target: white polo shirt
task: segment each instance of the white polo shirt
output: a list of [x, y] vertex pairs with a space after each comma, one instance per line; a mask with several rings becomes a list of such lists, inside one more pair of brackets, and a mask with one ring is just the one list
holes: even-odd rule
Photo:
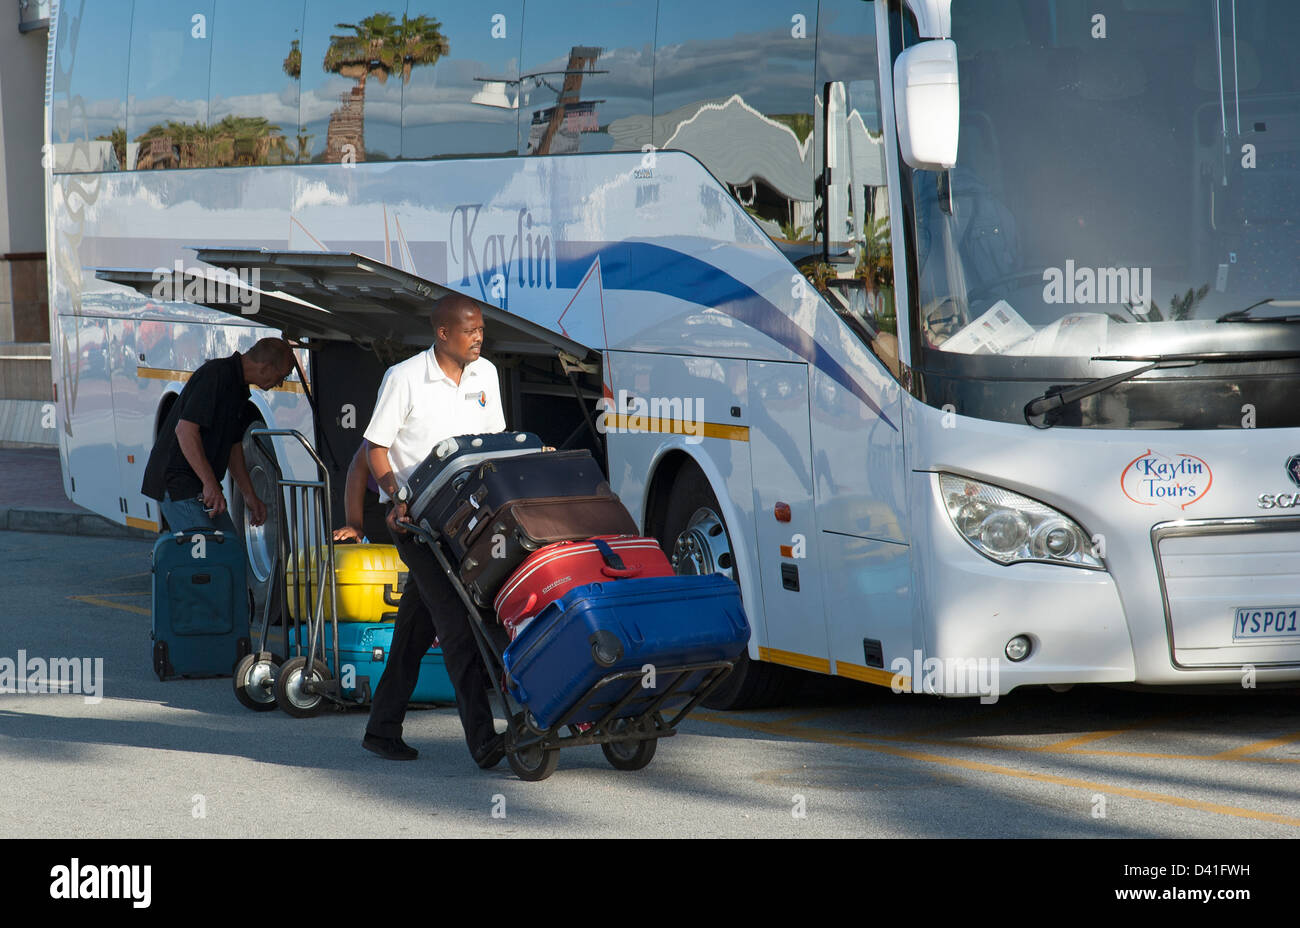
[[[458, 435], [501, 432], [506, 429], [495, 365], [481, 356], [463, 369], [460, 385], [455, 384], [437, 364], [434, 349], [430, 349], [388, 368], [383, 379], [374, 411], [364, 436], [371, 444], [388, 448], [388, 459], [399, 485], [406, 485], [411, 475], [441, 440]], [[381, 487], [381, 500], [388, 500]]]

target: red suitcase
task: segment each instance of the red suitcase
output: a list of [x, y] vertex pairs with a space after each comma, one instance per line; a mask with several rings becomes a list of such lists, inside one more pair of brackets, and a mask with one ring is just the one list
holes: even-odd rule
[[664, 577], [674, 575], [673, 567], [655, 539], [630, 535], [597, 536], [589, 541], [569, 541], [550, 544], [531, 554], [507, 580], [494, 600], [494, 607], [499, 619], [513, 638], [524, 623], [573, 588], [595, 582], [626, 578]]

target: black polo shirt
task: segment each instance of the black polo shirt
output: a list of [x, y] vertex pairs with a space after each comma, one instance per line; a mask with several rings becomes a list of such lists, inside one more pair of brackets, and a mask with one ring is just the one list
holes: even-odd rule
[[191, 377], [173, 406], [152, 450], [145, 471], [141, 493], [160, 502], [168, 491], [173, 500], [192, 499], [202, 494], [202, 482], [186, 459], [174, 432], [181, 418], [198, 425], [204, 454], [218, 482], [224, 478], [232, 445], [240, 441], [249, 424], [256, 420], [256, 414], [249, 406], [250, 390], [243, 378], [241, 354], [235, 353], [231, 357], [206, 361]]

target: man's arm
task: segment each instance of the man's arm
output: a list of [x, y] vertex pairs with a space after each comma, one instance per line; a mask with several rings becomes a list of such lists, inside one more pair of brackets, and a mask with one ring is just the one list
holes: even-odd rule
[[231, 447], [228, 462], [228, 468], [242, 495], [249, 511], [249, 520], [252, 526], [260, 526], [266, 521], [266, 508], [263, 502], [258, 498], [252, 485], [250, 476], [247, 470], [241, 442], [236, 442]]
[[184, 419], [179, 419], [176, 428], [177, 441], [185, 458], [203, 485], [203, 499], [205, 506], [214, 516], [226, 511], [226, 502], [220, 486], [210, 465], [205, 456], [200, 435], [200, 428], [197, 423]]
[[351, 460], [347, 474], [344, 495], [346, 525], [335, 531], [335, 541], [342, 541], [354, 538], [359, 541], [363, 538], [364, 506], [369, 464], [365, 452], [366, 444], [361, 444]]
[[387, 456], [388, 447], [372, 444], [368, 453], [368, 462], [377, 483], [394, 504], [387, 517], [387, 523], [391, 532], [407, 533], [405, 529], [400, 528], [397, 523], [406, 519], [407, 505], [394, 499], [398, 489], [398, 483]]

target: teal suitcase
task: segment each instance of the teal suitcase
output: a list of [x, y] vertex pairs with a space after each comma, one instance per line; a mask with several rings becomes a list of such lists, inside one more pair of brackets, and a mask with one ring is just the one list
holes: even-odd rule
[[[393, 622], [339, 622], [339, 676], [345, 698], [368, 702], [363, 686], [368, 686], [369, 698], [372, 698], [389, 658], [395, 626]], [[432, 649], [423, 656], [416, 686], [411, 698], [411, 703], [455, 704], [455, 693], [445, 667], [442, 650]], [[333, 662], [333, 635], [331, 623], [324, 622], [325, 651], [329, 662]], [[300, 633], [304, 645], [308, 638], [304, 628]]]
[[195, 529], [160, 536], [152, 551], [152, 646], [153, 668], [161, 681], [180, 676], [230, 676], [239, 660], [249, 652], [249, 626], [251, 604], [245, 578], [246, 554], [241, 538], [216, 531]]

